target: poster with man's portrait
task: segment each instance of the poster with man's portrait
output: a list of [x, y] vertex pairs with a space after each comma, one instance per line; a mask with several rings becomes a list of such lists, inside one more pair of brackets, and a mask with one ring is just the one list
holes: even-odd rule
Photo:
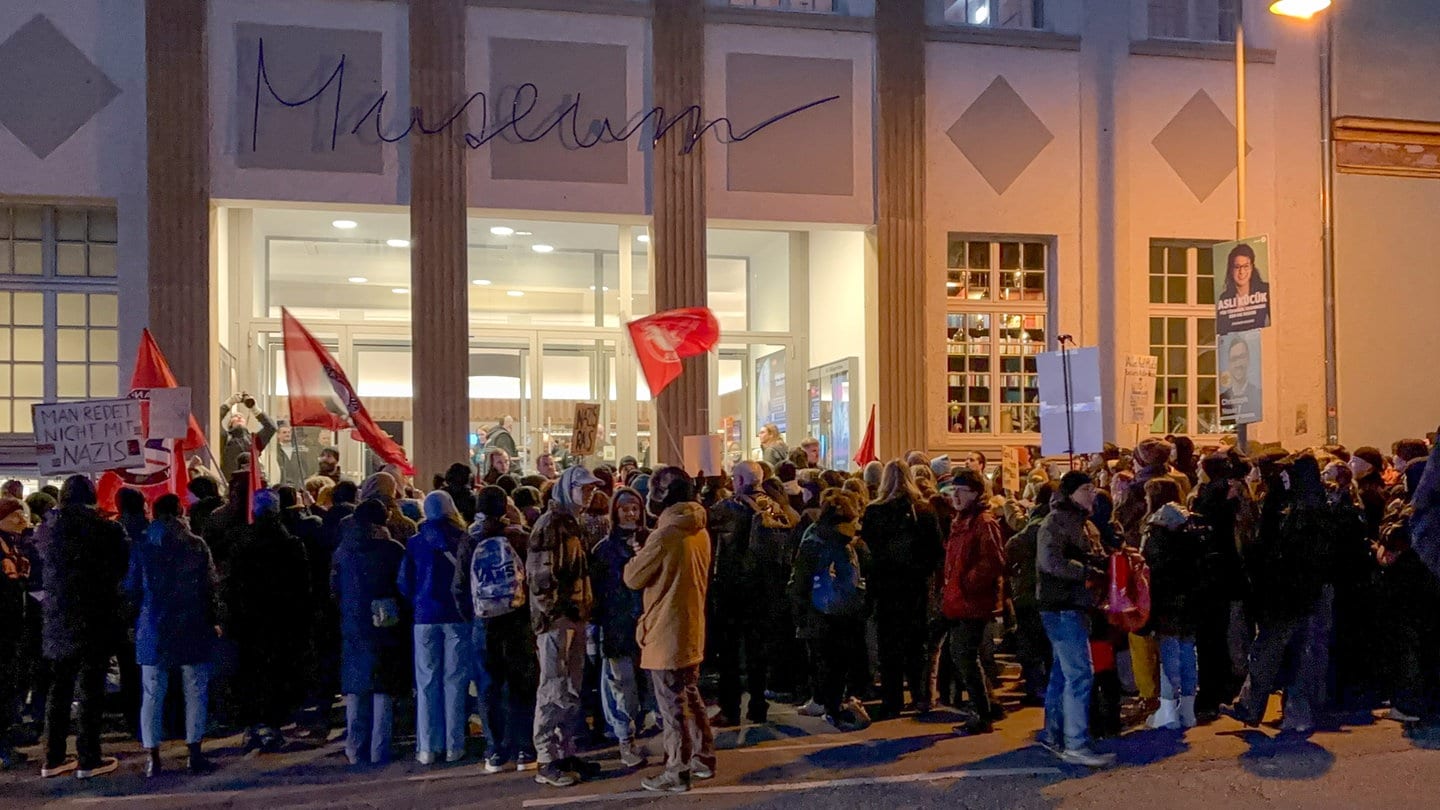
[[1252, 424], [1262, 420], [1263, 407], [1261, 342], [1259, 329], [1219, 337], [1219, 399], [1222, 419], [1233, 420], [1238, 424]]
[[1225, 242], [1214, 245], [1213, 252], [1216, 298], [1217, 334], [1224, 335], [1265, 328], [1271, 325], [1271, 302], [1270, 271], [1268, 259], [1268, 237], [1260, 236], [1234, 242]]

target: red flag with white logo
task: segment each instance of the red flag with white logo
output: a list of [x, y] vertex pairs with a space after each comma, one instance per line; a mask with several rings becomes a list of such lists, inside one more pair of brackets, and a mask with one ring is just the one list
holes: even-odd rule
[[720, 325], [710, 308], [695, 307], [667, 311], [629, 322], [627, 326], [637, 356], [652, 396], [656, 396], [682, 373], [682, 359], [710, 352], [720, 339]]
[[398, 465], [407, 475], [414, 475], [414, 469], [400, 446], [374, 422], [338, 363], [318, 340], [295, 318], [282, 307], [283, 339], [291, 425], [295, 427], [309, 426], [320, 427], [334, 431], [351, 428], [353, 437], [365, 444], [385, 462]]

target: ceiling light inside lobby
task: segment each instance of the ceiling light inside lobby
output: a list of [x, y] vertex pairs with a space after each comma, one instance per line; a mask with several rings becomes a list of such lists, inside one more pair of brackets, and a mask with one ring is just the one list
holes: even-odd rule
[[343, 219], [339, 219], [332, 221], [332, 226], [337, 229], [346, 230], [351, 230], [358, 227], [358, 223], [353, 220]]
[[509, 236], [515, 233], [514, 229], [506, 226], [492, 226], [489, 230], [492, 235], [499, 236]]
[[552, 246], [547, 244], [535, 244], [531, 246], [532, 251], [543, 254], [547, 254], [552, 252], [556, 249]]
[[389, 239], [385, 242], [389, 247], [396, 248], [408, 248], [410, 245], [410, 241], [406, 239], [393, 238], [395, 239]]

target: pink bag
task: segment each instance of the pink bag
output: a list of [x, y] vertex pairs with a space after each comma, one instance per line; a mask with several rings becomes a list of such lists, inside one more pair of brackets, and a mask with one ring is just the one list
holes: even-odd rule
[[1117, 551], [1111, 555], [1109, 566], [1109, 588], [1106, 612], [1111, 624], [1127, 632], [1138, 632], [1148, 623], [1151, 607], [1150, 572], [1142, 556], [1135, 552]]

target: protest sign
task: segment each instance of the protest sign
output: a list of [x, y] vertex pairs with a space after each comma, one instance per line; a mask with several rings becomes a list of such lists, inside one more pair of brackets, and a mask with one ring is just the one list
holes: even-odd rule
[[1152, 421], [1154, 414], [1154, 390], [1157, 373], [1157, 358], [1152, 355], [1127, 355], [1125, 361], [1124, 389], [1126, 422], [1133, 424], [1147, 424]]
[[33, 405], [32, 410], [38, 467], [41, 474], [96, 472], [134, 467], [144, 464], [143, 447], [145, 439], [140, 401], [129, 399], [102, 400]]
[[595, 453], [600, 411], [600, 405], [596, 403], [582, 403], [576, 403], [572, 435], [571, 454], [577, 457], [587, 456]]

